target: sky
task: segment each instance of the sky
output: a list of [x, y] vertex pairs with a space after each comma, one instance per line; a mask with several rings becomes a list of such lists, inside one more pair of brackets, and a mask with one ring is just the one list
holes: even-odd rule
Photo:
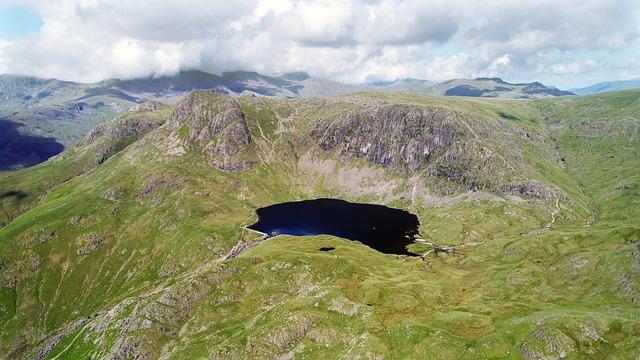
[[640, 0], [487, 0], [314, 0], [306, 1], [284, 0], [152, 0], [0, 0], [0, 72], [86, 82], [92, 82], [110, 78], [131, 78], [175, 74], [178, 70], [198, 69], [218, 74], [224, 71], [247, 70], [270, 74], [304, 70], [313, 76], [351, 83], [412, 78], [442, 81], [454, 78], [496, 76], [512, 82], [538, 81], [565, 89], [585, 86], [601, 81], [630, 79], [640, 76]]

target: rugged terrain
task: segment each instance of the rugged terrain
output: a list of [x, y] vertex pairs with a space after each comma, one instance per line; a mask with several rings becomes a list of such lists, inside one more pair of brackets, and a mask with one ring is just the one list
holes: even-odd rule
[[270, 97], [291, 98], [344, 94], [367, 90], [394, 92], [414, 92], [445, 95], [517, 98], [533, 98], [572, 95], [538, 83], [526, 84], [510, 84], [498, 79], [458, 79], [439, 84], [422, 80], [406, 79], [389, 82], [354, 85], [314, 78], [303, 72], [270, 76], [244, 71], [227, 72], [217, 75], [195, 70], [190, 70], [173, 75], [124, 80], [113, 79], [90, 84], [13, 75], [0, 75], [0, 171], [28, 167], [46, 160], [83, 137], [98, 124], [126, 111], [133, 105], [149, 100], [175, 103], [190, 91], [200, 89], [213, 89], [230, 95], [251, 94]]
[[[175, 105], [147, 102], [96, 128], [83, 140], [41, 165], [0, 175], [0, 353], [3, 357], [32, 359], [93, 358], [444, 358], [519, 358], [532, 359], [587, 358], [627, 359], [640, 357], [640, 187], [640, 91], [625, 91], [591, 96], [520, 101], [374, 92], [323, 98], [281, 99], [247, 95], [233, 98], [209, 89], [191, 93]], [[382, 254], [361, 244], [328, 236], [262, 238], [243, 227], [255, 220], [254, 209], [273, 203], [319, 197], [336, 197], [403, 208], [418, 215], [424, 242], [411, 247], [425, 256], [413, 258]], [[337, 248], [331, 252], [317, 251], [323, 245]]]

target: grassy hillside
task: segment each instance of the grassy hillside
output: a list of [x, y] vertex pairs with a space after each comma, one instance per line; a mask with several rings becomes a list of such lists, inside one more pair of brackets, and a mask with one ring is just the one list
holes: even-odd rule
[[[154, 105], [129, 113], [98, 130], [76, 147], [39, 166], [0, 176], [4, 227], [0, 227], [0, 353], [11, 358], [333, 358], [634, 358], [640, 355], [640, 322], [636, 316], [640, 290], [639, 155], [640, 91], [631, 91], [584, 97], [534, 101], [487, 100], [404, 94], [366, 93], [338, 97], [283, 100], [245, 96], [234, 100], [205, 90], [189, 96], [174, 109]], [[433, 245], [411, 245], [425, 257], [408, 258], [382, 254], [359, 243], [333, 237], [278, 237], [264, 241], [243, 226], [255, 221], [255, 208], [278, 202], [316, 197], [333, 197], [398, 206], [419, 215], [421, 235], [431, 243], [456, 248], [451, 254], [434, 251]], [[247, 248], [234, 258], [227, 255], [239, 247]], [[330, 253], [317, 251], [323, 245], [337, 248]]]
[[113, 155], [137, 140], [143, 135], [160, 126], [168, 115], [170, 110], [168, 106], [153, 102], [149, 102], [143, 105], [133, 108], [127, 113], [116, 118], [109, 123], [101, 125], [92, 130], [88, 136], [76, 146], [70, 148], [65, 152], [38, 166], [28, 169], [2, 174], [2, 185], [0, 192], [0, 226], [4, 225], [36, 204], [50, 190], [67, 181], [92, 170]]

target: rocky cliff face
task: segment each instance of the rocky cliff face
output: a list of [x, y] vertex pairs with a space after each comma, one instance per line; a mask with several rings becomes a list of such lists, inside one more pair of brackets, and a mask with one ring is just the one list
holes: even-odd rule
[[241, 109], [236, 100], [229, 96], [224, 95], [213, 90], [202, 90], [193, 92], [179, 102], [170, 118], [169, 127], [178, 134], [179, 140], [186, 149], [202, 151], [212, 166], [224, 171], [239, 171], [248, 169], [252, 163], [249, 157], [251, 138], [248, 127]]
[[83, 146], [89, 145], [101, 138], [107, 137], [115, 139], [121, 139], [129, 137], [139, 137], [159, 127], [163, 123], [159, 121], [154, 121], [148, 117], [149, 113], [159, 111], [167, 106], [155, 101], [148, 101], [135, 106], [130, 109], [128, 113], [113, 121], [104, 123], [99, 125], [90, 132], [78, 145]]
[[[547, 146], [539, 140], [511, 125], [501, 118], [495, 121], [480, 120], [481, 115], [433, 105], [406, 104], [370, 99], [309, 99], [297, 104], [305, 112], [291, 117], [275, 117], [269, 120], [253, 118], [251, 106], [255, 106], [258, 112], [272, 113], [273, 109], [285, 105], [267, 101], [251, 101], [246, 117], [237, 99], [211, 90], [194, 91], [177, 104], [165, 128], [171, 132], [163, 148], [167, 154], [180, 156], [188, 151], [201, 154], [211, 166], [224, 171], [236, 172], [248, 169], [282, 150], [279, 144], [286, 140], [297, 154], [324, 152], [328, 158], [344, 162], [354, 159], [361, 159], [404, 176], [417, 176], [430, 183], [439, 195], [452, 195], [461, 191], [480, 190], [510, 195], [547, 199], [555, 198], [558, 192], [536, 176], [536, 170], [526, 160], [517, 139], [521, 138], [535, 146]], [[261, 133], [257, 145], [252, 139], [248, 123], [261, 130], [260, 121], [273, 121], [269, 126], [287, 128], [295, 138], [284, 140], [283, 134], [288, 132]], [[339, 110], [323, 112], [326, 107]]]
[[433, 159], [441, 155], [451, 142], [459, 138], [459, 132], [453, 124], [447, 121], [447, 113], [441, 110], [424, 107], [397, 105], [384, 105], [380, 107], [365, 110], [349, 115], [344, 119], [339, 121], [321, 120], [316, 123], [311, 131], [311, 137], [315, 139], [323, 150], [339, 149], [341, 155], [351, 158], [363, 158], [371, 162], [402, 172], [409, 170], [418, 171], [422, 169]]
[[314, 122], [309, 133], [316, 146], [339, 159], [363, 159], [404, 175], [420, 175], [424, 180], [444, 181], [455, 186], [453, 190], [438, 186], [434, 187], [446, 194], [460, 190], [488, 190], [498, 193], [545, 199], [554, 198], [557, 192], [539, 182], [530, 182], [528, 178], [532, 172], [515, 142], [517, 135], [514, 129], [500, 122], [480, 122], [472, 115], [433, 106], [396, 104], [376, 102], [357, 105], [356, 111], [346, 112], [342, 118], [332, 115]]

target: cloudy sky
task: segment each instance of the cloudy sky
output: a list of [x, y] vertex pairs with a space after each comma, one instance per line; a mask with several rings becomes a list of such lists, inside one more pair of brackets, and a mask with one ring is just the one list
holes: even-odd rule
[[498, 76], [510, 81], [540, 81], [563, 88], [583, 86], [605, 80], [626, 79], [640, 76], [640, 0], [496, 0], [488, 1], [466, 0], [316, 0], [305, 1], [283, 0], [148, 0], [0, 0], [0, 73], [15, 73], [89, 82], [115, 77], [127, 78], [174, 73], [181, 69], [200, 69], [216, 73], [229, 70], [253, 70], [269, 74], [273, 73], [304, 70], [315, 76], [353, 83], [411, 77], [439, 81], [460, 77]]

